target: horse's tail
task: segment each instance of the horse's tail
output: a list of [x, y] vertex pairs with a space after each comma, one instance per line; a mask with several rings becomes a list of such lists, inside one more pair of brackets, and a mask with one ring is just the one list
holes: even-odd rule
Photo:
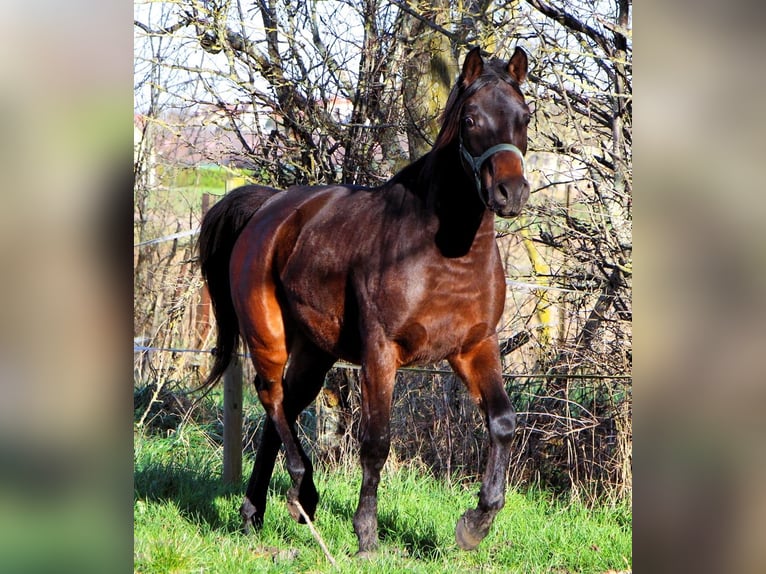
[[264, 202], [279, 191], [271, 188], [251, 185], [238, 188], [227, 194], [209, 210], [202, 220], [198, 242], [199, 260], [202, 275], [208, 289], [217, 325], [216, 346], [214, 350], [214, 363], [209, 374], [198, 390], [205, 388], [209, 389], [220, 379], [231, 362], [238, 347], [239, 325], [231, 295], [229, 272], [229, 263], [235, 243], [247, 223]]

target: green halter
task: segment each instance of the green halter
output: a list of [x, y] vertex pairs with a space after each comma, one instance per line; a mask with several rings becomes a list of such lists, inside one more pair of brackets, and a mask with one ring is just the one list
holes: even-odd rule
[[474, 174], [476, 187], [478, 193], [483, 202], [487, 203], [481, 192], [480, 170], [484, 162], [497, 152], [504, 151], [509, 151], [515, 153], [520, 159], [522, 167], [522, 175], [525, 175], [525, 162], [524, 157], [520, 149], [513, 144], [503, 143], [495, 145], [486, 150], [483, 154], [477, 157], [470, 154], [463, 145], [462, 134], [460, 134], [460, 142], [459, 144], [461, 155], [471, 167]]

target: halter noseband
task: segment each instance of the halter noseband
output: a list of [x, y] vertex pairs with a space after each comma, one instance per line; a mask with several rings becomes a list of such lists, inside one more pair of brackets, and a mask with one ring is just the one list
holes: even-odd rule
[[463, 144], [462, 137], [462, 133], [459, 133], [459, 147], [462, 156], [471, 167], [474, 174], [476, 187], [478, 193], [483, 202], [487, 205], [487, 201], [483, 197], [481, 189], [480, 171], [483, 163], [496, 153], [503, 151], [509, 151], [514, 153], [519, 157], [522, 167], [522, 175], [525, 175], [525, 162], [524, 157], [520, 149], [513, 144], [503, 143], [495, 145], [486, 150], [481, 156], [472, 156], [466, 149]]

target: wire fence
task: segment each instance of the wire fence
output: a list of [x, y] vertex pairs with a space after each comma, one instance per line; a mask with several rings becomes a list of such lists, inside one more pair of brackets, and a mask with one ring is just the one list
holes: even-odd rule
[[[213, 350], [191, 349], [134, 345], [133, 349], [133, 353], [159, 352], [205, 354], [213, 354]], [[602, 379], [631, 380], [632, 374], [583, 374], [573, 373], [566, 375], [567, 378], [578, 379], [589, 379], [598, 380]], [[450, 375], [454, 374], [453, 370], [430, 367], [406, 366], [398, 370], [435, 375]], [[504, 378], [562, 378], [562, 373], [503, 373]], [[357, 370], [361, 369], [360, 365], [338, 360], [332, 368], [339, 368]], [[245, 358], [249, 358], [251, 353], [245, 352], [236, 353], [237, 357]]]
[[[517, 411], [517, 426], [509, 475], [509, 483], [517, 487], [539, 485], [586, 501], [607, 498], [620, 499], [632, 493], [632, 382], [629, 374], [505, 373], [506, 388]], [[413, 464], [438, 477], [459, 481], [479, 477], [486, 459], [489, 437], [483, 416], [452, 370], [428, 366], [401, 368], [394, 393], [391, 417], [392, 447], [389, 466]], [[331, 470], [337, 466], [354, 467], [358, 460], [358, 440], [361, 400], [359, 366], [339, 361], [328, 373], [318, 397], [300, 416], [297, 426], [305, 448], [316, 464]], [[133, 345], [139, 362], [148, 360], [156, 365], [137, 382], [134, 392], [134, 408], [149, 433], [153, 428], [166, 432], [189, 420], [206, 425], [213, 440], [225, 448], [224, 408], [220, 408], [220, 395], [205, 407], [196, 406], [189, 383], [184, 383], [178, 371], [159, 372], [160, 356], [176, 353], [206, 355], [211, 351], [185, 348]], [[253, 395], [240, 406], [242, 416], [241, 451], [254, 454], [266, 415]], [[251, 364], [239, 374], [242, 387], [252, 374]]]

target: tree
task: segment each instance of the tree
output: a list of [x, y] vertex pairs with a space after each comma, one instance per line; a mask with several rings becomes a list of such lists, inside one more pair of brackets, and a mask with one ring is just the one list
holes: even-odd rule
[[[630, 0], [615, 0], [608, 11], [597, 12], [593, 4], [580, 2], [555, 4], [544, 0], [525, 0], [544, 20], [530, 15], [529, 21], [539, 40], [538, 55], [541, 71], [531, 78], [549, 104], [539, 108], [537, 135], [547, 141], [540, 146], [570, 160], [571, 184], [563, 207], [555, 204], [541, 210], [540, 216], [553, 223], [540, 237], [541, 241], [560, 253], [564, 261], [557, 272], [559, 282], [570, 288], [578, 289], [578, 283], [591, 285], [600, 291], [570, 348], [558, 356], [558, 362], [582, 361], [583, 355], [591, 349], [598, 329], [602, 327], [610, 309], [616, 306], [617, 314], [610, 326], [615, 353], [624, 358], [628, 334], [621, 326], [631, 318], [630, 287], [632, 249], [631, 232], [631, 206], [632, 172], [630, 168], [632, 137], [631, 125], [632, 77], [630, 30]], [[577, 192], [580, 209], [588, 210], [586, 216], [576, 214], [572, 208], [570, 192]]]

